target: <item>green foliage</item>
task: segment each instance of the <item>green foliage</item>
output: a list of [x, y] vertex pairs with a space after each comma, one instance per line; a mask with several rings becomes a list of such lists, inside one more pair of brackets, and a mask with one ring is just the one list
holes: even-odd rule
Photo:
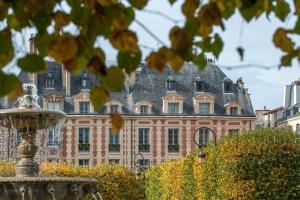
[[300, 194], [300, 147], [299, 136], [295, 135], [291, 130], [267, 129], [259, 129], [225, 137], [219, 140], [216, 147], [211, 144], [204, 148], [206, 155], [205, 163], [200, 165], [198, 162], [198, 155], [194, 153], [183, 160], [167, 162], [154, 167], [147, 171], [146, 191], [147, 199], [151, 200], [162, 199], [182, 200], [183, 199], [215, 200], [232, 199], [287, 199], [298, 199]]
[[[35, 41], [35, 46], [39, 56], [28, 56], [21, 59], [18, 63], [23, 70], [30, 72], [36, 72], [46, 69], [41, 63], [43, 57], [50, 55], [58, 62], [63, 64], [68, 71], [75, 73], [85, 70], [96, 75], [102, 88], [93, 90], [91, 94], [92, 102], [95, 107], [103, 106], [110, 92], [119, 91], [124, 81], [125, 73], [129, 75], [138, 67], [142, 57], [142, 53], [139, 46], [138, 35], [130, 29], [134, 20], [158, 42], [164, 43], [141, 22], [136, 20], [136, 12], [144, 9], [149, 0], [127, 0], [123, 1], [111, 0], [66, 0], [71, 12], [66, 12], [61, 0], [50, 0], [46, 1], [34, 0], [27, 1], [23, 0], [11, 1], [0, 0], [0, 21], [3, 26], [0, 31], [0, 70], [12, 60], [15, 52], [12, 43], [12, 31], [21, 32], [28, 27], [37, 29]], [[170, 29], [169, 34], [170, 46], [164, 45], [158, 50], [145, 55], [149, 67], [162, 73], [168, 64], [176, 73], [180, 70], [185, 61], [192, 61], [201, 69], [205, 69], [206, 63], [205, 53], [211, 52], [217, 59], [222, 51], [224, 44], [219, 34], [215, 34], [216, 27], [225, 30], [224, 21], [230, 19], [237, 11], [248, 22], [258, 18], [264, 14], [268, 17], [271, 13], [284, 22], [291, 13], [298, 18], [293, 29], [277, 28], [273, 38], [274, 45], [285, 53], [281, 59], [281, 66], [290, 66], [294, 58], [300, 60], [300, 47], [295, 45], [294, 39], [299, 33], [300, 0], [294, 0], [293, 4], [285, 0], [213, 0], [209, 1], [191, 0], [183, 0], [181, 10], [185, 18], [184, 26], [176, 25]], [[118, 64], [113, 70], [109, 70], [105, 63], [105, 54], [98, 42], [100, 38], [107, 40], [118, 52], [117, 56]], [[1, 78], [9, 82], [0, 82], [1, 96], [10, 94], [11, 98], [16, 98], [21, 92], [15, 92], [11, 85], [19, 85], [18, 80], [1, 71]], [[73, 25], [77, 31], [76, 33], [61, 32], [69, 24]], [[244, 58], [243, 48], [239, 47], [238, 51], [241, 58]], [[49, 34], [47, 28], [52, 26], [54, 31]], [[167, 0], [172, 6], [177, 0]]]

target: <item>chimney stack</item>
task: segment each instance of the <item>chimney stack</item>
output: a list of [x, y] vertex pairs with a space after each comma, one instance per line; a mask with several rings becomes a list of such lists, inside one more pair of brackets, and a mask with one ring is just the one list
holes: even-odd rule
[[29, 53], [31, 54], [35, 54], [36, 52], [34, 41], [35, 38], [33, 34], [31, 34], [29, 40], [30, 46]]

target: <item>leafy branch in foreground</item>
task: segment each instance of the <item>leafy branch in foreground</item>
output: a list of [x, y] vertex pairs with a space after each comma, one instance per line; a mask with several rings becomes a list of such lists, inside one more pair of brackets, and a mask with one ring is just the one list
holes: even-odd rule
[[[50, 0], [46, 1], [34, 0], [22, 0], [16, 1], [0, 0], [0, 68], [6, 66], [16, 56], [12, 38], [12, 32], [19, 33], [29, 28], [36, 29], [35, 45], [38, 55], [27, 55], [19, 60], [17, 64], [23, 70], [29, 72], [39, 72], [45, 70], [45, 66], [42, 61], [44, 57], [51, 56], [58, 62], [64, 65], [67, 70], [73, 73], [78, 73], [84, 69], [96, 75], [99, 81], [96, 88], [92, 90], [91, 99], [96, 109], [102, 106], [109, 96], [109, 92], [121, 90], [124, 79], [124, 72], [129, 74], [135, 70], [141, 61], [142, 53], [138, 44], [138, 34], [129, 28], [134, 21], [159, 41], [163, 45], [160, 49], [147, 55], [148, 66], [161, 73], [167, 64], [171, 66], [174, 71], [179, 71], [184, 61], [192, 61], [202, 69], [206, 66], [205, 53], [211, 52], [217, 59], [223, 48], [223, 42], [219, 34], [215, 33], [214, 28], [219, 27], [225, 31], [224, 21], [231, 17], [238, 11], [247, 23], [266, 13], [267, 18], [272, 12], [280, 21], [285, 21], [288, 15], [294, 15], [297, 19], [294, 27], [289, 29], [283, 28], [277, 28], [273, 38], [274, 45], [285, 53], [281, 60], [281, 66], [289, 66], [294, 58], [300, 60], [300, 49], [291, 38], [300, 34], [300, 0], [295, 0], [291, 5], [285, 0], [212, 0], [203, 2], [199, 0], [184, 0], [181, 10], [185, 17], [184, 24], [180, 27], [176, 22], [169, 32], [170, 47], [166, 45], [135, 17], [135, 13], [139, 10], [144, 10], [149, 0], [129, 0], [125, 1], [111, 0]], [[0, 96], [10, 95], [11, 98], [15, 98], [21, 93], [20, 89], [16, 90], [14, 86], [20, 85], [15, 75], [8, 74], [1, 72], [0, 91]], [[118, 52], [117, 57], [118, 65], [110, 69], [105, 64], [105, 51], [98, 44], [99, 37], [109, 41]], [[76, 29], [76, 33], [66, 32], [62, 33], [62, 29], [71, 24]], [[170, 4], [174, 4], [177, 0], [169, 0]], [[53, 31], [49, 32], [48, 27], [52, 27]]]

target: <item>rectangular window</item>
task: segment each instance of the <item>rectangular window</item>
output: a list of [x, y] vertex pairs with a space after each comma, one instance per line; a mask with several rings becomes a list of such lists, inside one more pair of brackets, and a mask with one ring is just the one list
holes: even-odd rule
[[177, 129], [169, 129], [168, 132], [168, 151], [171, 152], [179, 152], [179, 130]]
[[117, 164], [117, 166], [120, 162], [120, 160], [118, 159], [109, 159], [109, 164]]
[[119, 134], [118, 132], [118, 134], [114, 134], [113, 135], [112, 130], [110, 127], [109, 132], [109, 152], [120, 152]]
[[232, 83], [230, 82], [225, 82], [224, 85], [224, 92], [232, 92]]
[[148, 113], [148, 105], [141, 105], [140, 108], [140, 114], [145, 115], [149, 114]]
[[176, 90], [176, 88], [175, 81], [168, 81], [166, 82], [167, 88], [168, 91], [172, 91]]
[[202, 81], [196, 81], [195, 83], [196, 91], [199, 92], [204, 91], [204, 82]]
[[230, 107], [230, 115], [238, 115], [238, 107]]
[[89, 89], [89, 80], [85, 78], [81, 79], [81, 89]]
[[45, 88], [54, 88], [54, 78], [46, 78], [45, 81]]
[[88, 128], [79, 128], [79, 140], [78, 138], [79, 151], [90, 151], [89, 135], [89, 133], [90, 129]]
[[139, 161], [139, 165], [142, 169], [146, 169], [150, 167], [150, 160], [148, 159], [140, 159]]
[[148, 152], [150, 151], [149, 136], [149, 128], [140, 128], [139, 131], [139, 151], [142, 152]]
[[235, 135], [239, 133], [239, 129], [229, 129], [228, 132], [228, 134], [230, 137]]
[[168, 113], [171, 114], [179, 114], [179, 103], [168, 103]]
[[199, 106], [199, 114], [210, 114], [210, 103], [200, 103]]
[[82, 114], [86, 114], [90, 112], [90, 102], [88, 101], [81, 101], [83, 102], [79, 102], [80, 109], [80, 113]]
[[58, 111], [60, 110], [60, 103], [59, 102], [55, 102], [49, 101], [47, 105], [47, 109], [49, 110]]
[[78, 161], [78, 165], [81, 166], [89, 166], [90, 164], [89, 163], [89, 159], [79, 159]]
[[53, 128], [55, 129], [50, 130], [48, 136], [48, 146], [59, 146], [59, 140], [60, 130], [57, 128]]
[[112, 105], [110, 106], [111, 110], [111, 113], [117, 113], [118, 111], [118, 105]]

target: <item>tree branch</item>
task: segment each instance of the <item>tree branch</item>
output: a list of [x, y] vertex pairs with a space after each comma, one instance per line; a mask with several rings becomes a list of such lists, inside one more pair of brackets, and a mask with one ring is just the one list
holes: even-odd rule
[[141, 10], [144, 12], [153, 14], [161, 16], [161, 17], [166, 19], [170, 21], [175, 23], [176, 24], [177, 24], [185, 20], [176, 20], [169, 16], [159, 11], [144, 9], [145, 10]]

